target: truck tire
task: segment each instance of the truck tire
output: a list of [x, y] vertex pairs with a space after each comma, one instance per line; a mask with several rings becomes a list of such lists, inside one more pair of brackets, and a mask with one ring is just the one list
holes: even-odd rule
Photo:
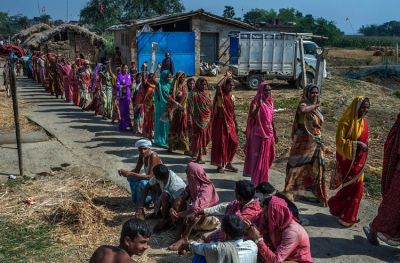
[[247, 79], [247, 84], [250, 89], [256, 90], [258, 86], [262, 81], [262, 75], [258, 74], [251, 74], [253, 75], [249, 75]]

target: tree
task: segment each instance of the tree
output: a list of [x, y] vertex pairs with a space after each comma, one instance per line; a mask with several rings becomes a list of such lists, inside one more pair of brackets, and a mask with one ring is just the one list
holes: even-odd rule
[[244, 20], [244, 22], [249, 23], [258, 23], [262, 22], [273, 23], [276, 18], [277, 18], [277, 14], [275, 10], [271, 9], [270, 10], [264, 9], [254, 8], [256, 9], [252, 9], [243, 16]]
[[359, 29], [359, 33], [363, 34], [365, 36], [400, 36], [400, 21], [389, 21], [391, 22], [387, 22], [380, 25], [376, 25], [376, 24], [364, 26], [364, 25]]
[[137, 19], [153, 16], [176, 13], [184, 11], [184, 7], [180, 0], [172, 0], [168, 1], [156, 0], [151, 1], [145, 0], [137, 0], [133, 1], [129, 0], [90, 0], [80, 12], [80, 19], [81, 23], [87, 24], [91, 30], [102, 33], [109, 27], [124, 20]]
[[230, 6], [225, 6], [224, 9], [223, 13], [223, 17], [232, 19], [236, 16], [235, 15], [234, 7]]

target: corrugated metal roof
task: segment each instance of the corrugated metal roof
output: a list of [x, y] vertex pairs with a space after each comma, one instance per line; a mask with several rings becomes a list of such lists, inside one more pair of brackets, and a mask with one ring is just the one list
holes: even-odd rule
[[132, 28], [144, 26], [146, 24], [153, 26], [165, 24], [183, 20], [194, 16], [199, 15], [205, 16], [222, 23], [229, 24], [236, 26], [240, 28], [251, 30], [256, 28], [246, 23], [236, 20], [227, 18], [210, 13], [206, 12], [202, 9], [197, 10], [183, 13], [157, 16], [143, 19], [130, 20], [123, 23], [111, 26], [108, 30], [113, 31], [123, 30], [128, 28]]

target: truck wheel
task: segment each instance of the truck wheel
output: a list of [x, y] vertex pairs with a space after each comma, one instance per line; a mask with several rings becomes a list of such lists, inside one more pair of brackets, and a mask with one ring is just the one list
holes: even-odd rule
[[262, 80], [262, 76], [258, 74], [252, 74], [254, 75], [250, 75], [247, 79], [247, 84], [249, 88], [254, 90], [257, 89], [258, 85], [260, 84]]

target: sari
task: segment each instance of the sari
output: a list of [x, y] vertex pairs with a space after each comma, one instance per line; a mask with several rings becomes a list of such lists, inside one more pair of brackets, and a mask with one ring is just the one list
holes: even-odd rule
[[102, 87], [102, 94], [103, 114], [103, 118], [111, 118], [112, 116], [112, 94], [113, 90], [112, 79], [112, 75], [105, 68], [105, 72], [102, 73], [103, 78]]
[[148, 80], [146, 80], [144, 84], [144, 88], [140, 90], [138, 99], [141, 98], [141, 103], [143, 106], [143, 112], [144, 110], [143, 117], [144, 117], [143, 122], [143, 136], [147, 138], [152, 139], [154, 134], [154, 102], [153, 97], [154, 99], [155, 84], [151, 83], [152, 75], [148, 75]]
[[120, 118], [119, 129], [121, 130], [125, 130], [128, 128], [132, 128], [132, 125], [130, 115], [131, 88], [130, 87], [132, 83], [131, 75], [127, 72], [124, 76], [121, 72], [117, 77], [116, 84], [117, 97], [119, 97], [119, 101], [118, 103], [120, 114]]
[[340, 186], [340, 190], [334, 196], [329, 199], [328, 203], [331, 214], [339, 218], [340, 222], [346, 225], [350, 226], [358, 221], [357, 217], [360, 203], [362, 198], [364, 185], [363, 184], [364, 173], [363, 172], [367, 157], [367, 153], [358, 149], [357, 142], [360, 141], [368, 145], [368, 125], [365, 118], [358, 118], [358, 111], [365, 99], [359, 95], [353, 100], [351, 104], [346, 110], [339, 122], [336, 134], [336, 172], [332, 178], [331, 183], [331, 188], [335, 189]]
[[211, 160], [211, 164], [220, 167], [224, 167], [232, 162], [238, 146], [238, 139], [236, 129], [234, 106], [234, 99], [232, 93], [226, 89], [226, 85], [227, 77], [219, 83], [214, 99], [213, 106], [212, 130], [211, 141], [212, 139]]
[[268, 171], [271, 166], [273, 161], [275, 158], [275, 142], [273, 126], [274, 106], [272, 95], [266, 100], [262, 99], [264, 86], [269, 84], [263, 82], [258, 87], [257, 93], [250, 105], [250, 110], [253, 106], [257, 106], [261, 99], [261, 104], [256, 116], [252, 117], [250, 111], [247, 122], [246, 136], [244, 171], [243, 172], [244, 176], [251, 177], [251, 182], [256, 186], [264, 182], [268, 182], [269, 177], [268, 175]]
[[291, 200], [297, 192], [305, 190], [310, 190], [323, 206], [327, 206], [326, 176], [325, 178], [325, 165], [324, 146], [321, 140], [321, 129], [324, 121], [322, 113], [318, 108], [308, 113], [302, 113], [300, 109], [301, 107], [314, 105], [310, 98], [310, 92], [315, 88], [319, 88], [314, 85], [308, 85], [305, 90], [303, 98], [298, 106], [294, 120], [292, 130], [292, 145], [289, 153], [289, 157], [286, 169], [285, 187], [284, 190], [285, 193]]
[[142, 98], [143, 92], [140, 91], [143, 89], [143, 82], [139, 82], [141, 83], [136, 83], [136, 84], [132, 92], [132, 96], [133, 110], [134, 114], [133, 121], [134, 132], [137, 133], [142, 133], [143, 129], [144, 113], [143, 100], [143, 96]]
[[79, 82], [77, 76], [77, 72], [76, 63], [75, 66], [73, 66], [70, 72], [70, 78], [72, 90], [72, 102], [75, 104], [73, 105], [79, 106], [80, 97], [79, 94]]
[[398, 114], [396, 121], [389, 133], [384, 148], [384, 153], [381, 186], [382, 201], [379, 207], [377, 216], [375, 217], [370, 225], [372, 231], [377, 234], [378, 238], [390, 245], [395, 246], [400, 246], [400, 164], [400, 114]]
[[171, 84], [167, 81], [167, 77], [169, 72], [167, 69], [161, 72], [160, 81], [159, 79], [158, 88], [154, 94], [154, 106], [155, 104], [154, 113], [154, 144], [163, 147], [168, 147], [168, 137], [170, 125], [170, 122], [165, 116], [167, 108], [167, 101], [169, 93], [171, 89]]
[[113, 124], [116, 120], [117, 121], [119, 122], [120, 118], [120, 113], [119, 109], [118, 102], [119, 101], [117, 95], [116, 78], [117, 78], [116, 75], [112, 74], [111, 83], [112, 81], [112, 122]]
[[[288, 207], [286, 201], [276, 196], [272, 196], [267, 208], [263, 209], [268, 209], [267, 213], [262, 213], [259, 219], [258, 226], [265, 239], [257, 243], [260, 262], [313, 262], [311, 255], [309, 236], [303, 227], [298, 222]], [[266, 244], [270, 242], [270, 246]]]
[[189, 210], [194, 213], [197, 214], [205, 208], [208, 208], [218, 204], [219, 198], [216, 190], [213, 184], [207, 176], [202, 166], [199, 164], [192, 162], [187, 165], [187, 185], [182, 195], [185, 195], [185, 193], [189, 196], [188, 209]]
[[101, 82], [99, 77], [99, 73], [102, 66], [99, 62], [95, 68], [95, 70], [91, 76], [90, 86], [89, 90], [92, 95], [92, 100], [90, 104], [85, 109], [85, 110], [90, 111], [95, 111], [95, 116], [100, 115], [102, 114], [101, 95]]
[[187, 88], [185, 83], [178, 83], [179, 78], [185, 73], [180, 71], [176, 74], [174, 82], [168, 98], [168, 111], [171, 117], [168, 141], [170, 151], [171, 150], [181, 150], [185, 152], [189, 152], [188, 124], [187, 102], [188, 96]]
[[210, 141], [211, 137], [211, 116], [212, 112], [211, 107], [212, 103], [209, 94], [207, 90], [201, 90], [200, 85], [202, 81], [206, 81], [205, 79], [200, 77], [196, 82], [195, 88], [193, 90], [189, 95], [188, 102], [188, 109], [191, 117], [192, 123], [192, 128], [190, 144], [190, 151], [193, 156], [201, 158], [202, 156], [207, 154], [207, 147]]
[[89, 67], [86, 67], [86, 69], [84, 65], [84, 68], [80, 69], [80, 71], [78, 77], [80, 89], [80, 101], [79, 106], [83, 109], [85, 109], [89, 103], [90, 102], [89, 89], [90, 83], [90, 79], [91, 71]]
[[70, 102], [72, 98], [72, 87], [71, 83], [70, 74], [72, 69], [70, 64], [67, 62], [62, 63], [58, 64], [60, 72], [62, 73], [62, 77], [64, 90], [65, 98], [67, 102]]

